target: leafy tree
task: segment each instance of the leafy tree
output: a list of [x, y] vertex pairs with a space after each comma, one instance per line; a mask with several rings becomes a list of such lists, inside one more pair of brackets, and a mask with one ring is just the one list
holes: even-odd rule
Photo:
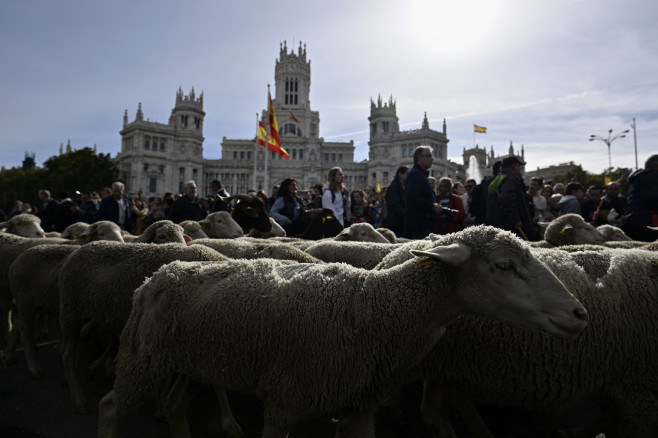
[[[599, 174], [592, 174], [582, 169], [580, 164], [573, 169], [566, 172], [565, 174], [556, 176], [554, 179], [555, 182], [563, 182], [565, 185], [572, 181], [572, 180], [581, 184], [585, 190], [592, 185], [605, 186], [605, 173]], [[612, 171], [611, 180], [614, 181], [620, 181], [621, 191], [623, 193], [627, 193], [628, 185], [627, 178], [629, 170], [621, 168], [617, 168]]]
[[0, 174], [0, 206], [6, 213], [10, 211], [15, 200], [21, 200], [35, 206], [38, 201], [38, 190], [43, 189], [49, 190], [54, 198], [58, 198], [61, 192], [68, 192], [71, 196], [76, 191], [97, 191], [115, 181], [118, 175], [118, 171], [109, 154], [98, 154], [88, 147], [61, 155], [51, 157], [44, 164], [44, 168], [30, 169], [25, 170], [21, 167], [14, 167], [10, 169], [1, 169]]

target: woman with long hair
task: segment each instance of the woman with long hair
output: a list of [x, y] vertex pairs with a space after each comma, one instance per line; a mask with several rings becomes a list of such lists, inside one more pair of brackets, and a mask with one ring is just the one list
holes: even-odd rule
[[409, 169], [407, 166], [400, 166], [397, 170], [394, 179], [388, 187], [385, 194], [386, 208], [387, 213], [383, 222], [383, 226], [393, 231], [398, 236], [403, 236], [405, 228], [404, 217], [405, 202], [404, 195], [404, 184], [406, 175]]
[[302, 203], [298, 195], [298, 186], [297, 181], [293, 178], [287, 178], [281, 183], [277, 198], [270, 211], [270, 216], [280, 225], [284, 228], [287, 236], [293, 236], [303, 233], [308, 223], [308, 216], [302, 210]]
[[338, 220], [343, 226], [348, 226], [351, 219], [350, 206], [351, 204], [348, 190], [343, 183], [343, 173], [341, 167], [332, 167], [328, 174], [328, 183], [323, 187], [322, 204], [322, 208], [326, 208], [331, 209]]

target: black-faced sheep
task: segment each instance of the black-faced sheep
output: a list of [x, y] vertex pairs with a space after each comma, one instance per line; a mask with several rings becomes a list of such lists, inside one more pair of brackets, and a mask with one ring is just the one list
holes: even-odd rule
[[232, 215], [233, 219], [239, 224], [245, 234], [249, 233], [252, 229], [258, 232], [266, 233], [270, 231], [272, 227], [269, 216], [262, 199], [254, 196], [246, 195], [236, 195], [229, 198], [233, 206]]
[[272, 227], [270, 231], [265, 233], [266, 232], [259, 231], [254, 228], [250, 231], [248, 235], [249, 237], [264, 238], [282, 237], [286, 237], [286, 232], [274, 219], [270, 217], [269, 219]]
[[310, 218], [310, 222], [305, 231], [296, 237], [307, 240], [318, 240], [337, 236], [343, 229], [342, 225], [335, 216], [331, 209], [324, 208], [322, 209], [311, 209], [306, 212]]
[[472, 313], [538, 328], [567, 338], [577, 335], [586, 325], [586, 311], [548, 269], [534, 257], [514, 235], [488, 227], [476, 227], [458, 234], [451, 245], [430, 244], [426, 251], [413, 251], [417, 258], [385, 271], [368, 271], [341, 264], [298, 264], [282, 266], [271, 260], [233, 261], [222, 263], [172, 263], [163, 267], [136, 291], [133, 310], [122, 333], [114, 388], [99, 403], [99, 437], [115, 436], [118, 418], [158, 395], [169, 378], [177, 371], [207, 386], [257, 394], [263, 401], [265, 412], [264, 437], [284, 437], [299, 418], [350, 415], [344, 424], [356, 437], [374, 437], [373, 410], [398, 380], [436, 344], [449, 322], [462, 313]]
[[[61, 268], [59, 278], [60, 307], [59, 314], [62, 336], [61, 353], [70, 393], [76, 412], [86, 412], [86, 399], [77, 373], [78, 353], [80, 346], [80, 329], [85, 321], [92, 319], [110, 333], [119, 336], [131, 310], [133, 292], [144, 280], [163, 265], [175, 260], [203, 260], [218, 261], [227, 260], [226, 257], [203, 245], [188, 246], [176, 243], [169, 243], [160, 245], [140, 243], [125, 244], [110, 242], [93, 242], [80, 248], [68, 257]], [[102, 362], [105, 358], [101, 358], [98, 363]]]
[[44, 231], [40, 225], [40, 218], [32, 214], [18, 214], [7, 221], [0, 223], [0, 230], [4, 228], [6, 233], [14, 234], [19, 236], [33, 238], [44, 238], [45, 234]]
[[[590, 321], [586, 330], [574, 340], [567, 342], [545, 336], [534, 331], [476, 317], [463, 317], [450, 326], [445, 335], [421, 364], [421, 377], [430, 381], [425, 390], [423, 413], [432, 430], [450, 430], [446, 409], [440, 407], [447, 391], [457, 391], [484, 405], [510, 406], [530, 410], [569, 410], [572, 405], [585, 401], [596, 402], [610, 408], [611, 420], [620, 420], [623, 436], [638, 438], [658, 437], [658, 382], [656, 368], [658, 361], [658, 329], [655, 316], [658, 311], [658, 254], [641, 250], [612, 250], [609, 270], [597, 281], [593, 281], [580, 267], [569, 260], [570, 254], [559, 251], [537, 253], [538, 258], [547, 264], [588, 310]], [[608, 436], [619, 436], [619, 429], [593, 429], [590, 436], [604, 432]]]
[[231, 216], [228, 212], [223, 211], [219, 211], [210, 214], [204, 219], [198, 222], [201, 224], [203, 230], [209, 238], [231, 238], [240, 237], [244, 235], [243, 229]]

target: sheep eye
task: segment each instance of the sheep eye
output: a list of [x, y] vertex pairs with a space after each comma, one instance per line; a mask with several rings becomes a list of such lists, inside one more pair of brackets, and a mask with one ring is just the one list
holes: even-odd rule
[[502, 270], [508, 270], [513, 269], [513, 266], [511, 262], [507, 261], [503, 262], [500, 262], [496, 263], [496, 267]]

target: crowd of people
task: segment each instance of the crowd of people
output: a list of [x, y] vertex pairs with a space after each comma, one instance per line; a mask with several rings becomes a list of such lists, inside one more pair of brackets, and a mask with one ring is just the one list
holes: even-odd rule
[[[344, 176], [341, 167], [333, 167], [328, 173], [326, 182], [316, 184], [307, 191], [301, 191], [297, 179], [289, 178], [272, 187], [270, 196], [263, 190], [250, 190], [247, 194], [261, 198], [271, 217], [291, 236], [302, 233], [310, 221], [307, 210], [321, 208], [330, 209], [343, 226], [363, 222], [392, 230], [397, 236], [414, 239], [423, 238], [431, 234], [450, 234], [476, 224], [491, 225], [514, 233], [523, 239], [532, 241], [541, 239], [540, 223], [549, 222], [564, 214], [578, 214], [593, 225], [611, 224], [619, 226], [633, 239], [647, 241], [658, 240], [658, 231], [647, 227], [658, 227], [658, 155], [650, 156], [644, 167], [630, 175], [628, 197], [622, 195], [620, 181], [613, 181], [603, 186], [592, 185], [585, 188], [575, 180], [565, 184], [531, 177], [527, 185], [522, 176], [522, 167], [526, 164], [514, 155], [493, 164], [492, 173], [479, 182], [468, 178], [464, 183], [445, 177], [437, 179], [429, 174], [433, 161], [433, 150], [428, 146], [418, 146], [413, 154], [413, 167], [400, 166], [388, 187], [373, 186], [349, 191], [343, 182]], [[125, 186], [119, 181], [99, 192], [75, 192], [73, 199], [68, 193], [61, 193], [58, 200], [53, 199], [48, 190], [39, 190], [36, 206], [17, 201], [6, 218], [0, 209], [0, 221], [18, 214], [35, 214], [40, 217], [43, 230], [61, 232], [71, 223], [107, 220], [115, 222], [124, 230], [138, 235], [153, 222], [164, 219], [179, 223], [185, 220], [199, 221], [215, 211], [230, 211], [229, 194], [217, 179], [210, 183], [211, 193], [204, 197], [199, 195], [195, 181], [184, 182], [183, 193], [168, 193], [143, 200], [140, 192], [136, 199], [128, 199], [124, 194]]]

